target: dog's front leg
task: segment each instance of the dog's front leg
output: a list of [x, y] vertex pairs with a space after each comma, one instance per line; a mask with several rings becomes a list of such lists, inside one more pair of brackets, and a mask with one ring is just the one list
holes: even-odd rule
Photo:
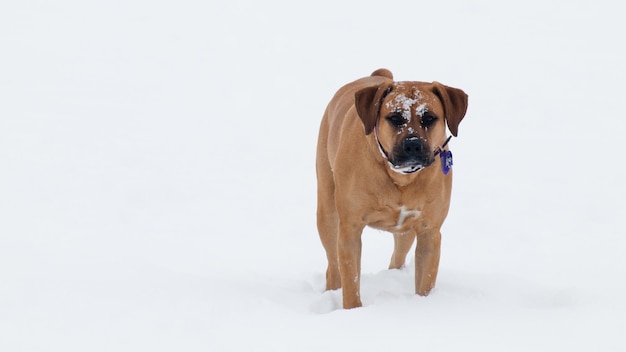
[[440, 255], [441, 235], [439, 229], [437, 229], [422, 233], [417, 235], [417, 241], [415, 259], [415, 283], [416, 293], [422, 296], [427, 296], [433, 287], [435, 286], [438, 270]]
[[338, 247], [339, 265], [341, 277], [341, 281], [343, 290], [343, 304], [344, 310], [363, 306], [360, 299], [360, 281], [361, 251], [362, 245], [361, 236], [364, 226], [356, 225], [340, 220], [339, 225]]

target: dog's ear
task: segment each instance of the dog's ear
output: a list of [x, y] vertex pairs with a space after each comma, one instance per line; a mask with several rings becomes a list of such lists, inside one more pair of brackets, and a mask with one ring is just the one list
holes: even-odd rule
[[363, 123], [366, 135], [369, 135], [373, 130], [376, 124], [380, 110], [380, 105], [385, 97], [391, 90], [391, 83], [383, 83], [381, 85], [363, 88], [355, 93], [355, 106], [358, 114]]
[[444, 112], [448, 127], [453, 136], [457, 137], [458, 131], [458, 127], [461, 121], [465, 116], [468, 104], [468, 95], [463, 91], [456, 88], [446, 86], [438, 82], [433, 82], [434, 86], [433, 91], [439, 98], [443, 104]]

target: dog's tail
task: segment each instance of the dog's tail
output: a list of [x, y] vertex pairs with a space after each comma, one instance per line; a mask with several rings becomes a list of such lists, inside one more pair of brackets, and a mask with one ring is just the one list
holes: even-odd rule
[[393, 75], [391, 71], [385, 68], [382, 68], [378, 69], [371, 74], [371, 76], [379, 76], [387, 78], [393, 80]]

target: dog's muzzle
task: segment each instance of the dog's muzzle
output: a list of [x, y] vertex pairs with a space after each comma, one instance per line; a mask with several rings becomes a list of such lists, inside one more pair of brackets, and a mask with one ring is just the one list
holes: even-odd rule
[[410, 137], [405, 139], [399, 144], [394, 147], [391, 157], [388, 160], [392, 169], [397, 172], [405, 174], [408, 174], [416, 172], [431, 165], [434, 160], [426, 142], [418, 137]]
[[[378, 137], [377, 125], [374, 128], [374, 133], [378, 148], [381, 154], [387, 161], [391, 170], [403, 174], [411, 174], [419, 171], [431, 165], [434, 161], [434, 155], [429, 152], [428, 145], [426, 142], [415, 136], [409, 137], [404, 140], [400, 144], [395, 146], [390, 156], [383, 148]], [[443, 146], [449, 142], [447, 141]]]
[[426, 167], [426, 166], [418, 164], [417, 165], [407, 166], [398, 166], [394, 165], [391, 163], [389, 163], [393, 171], [404, 174], [411, 174], [419, 171]]

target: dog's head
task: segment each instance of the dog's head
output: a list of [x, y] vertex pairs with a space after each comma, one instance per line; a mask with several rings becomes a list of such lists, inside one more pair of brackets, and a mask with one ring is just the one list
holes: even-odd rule
[[364, 125], [366, 136], [374, 132], [382, 152], [390, 164], [392, 170], [402, 173], [412, 173], [430, 165], [434, 162], [434, 150], [445, 142], [446, 136], [446, 123], [452, 135], [457, 136], [458, 127], [466, 112], [468, 101], [467, 95], [460, 89], [449, 87], [437, 82], [430, 83], [420, 82], [388, 82], [377, 86], [364, 88], [355, 94], [355, 103], [357, 112]]

